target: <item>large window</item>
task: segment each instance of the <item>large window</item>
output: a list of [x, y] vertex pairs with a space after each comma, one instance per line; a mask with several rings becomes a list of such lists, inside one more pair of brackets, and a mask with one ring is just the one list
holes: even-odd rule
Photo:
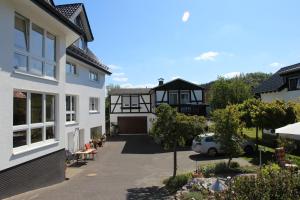
[[29, 92], [17, 90], [14, 90], [13, 97], [13, 146], [14, 148], [31, 144], [55, 138], [55, 96], [49, 94]]
[[37, 25], [32, 23], [27, 19], [17, 14], [15, 16], [15, 29], [14, 33], [15, 43], [14, 64], [14, 68], [18, 71], [20, 71], [39, 76], [51, 78], [56, 78], [56, 37], [42, 28]]
[[94, 71], [90, 71], [89, 74], [89, 79], [93, 81], [98, 81], [98, 73]]
[[138, 107], [139, 105], [139, 96], [131, 96], [131, 107]]
[[169, 101], [170, 105], [177, 105], [178, 103], [178, 93], [176, 92], [169, 92]]
[[122, 96], [122, 107], [126, 107], [124, 108], [129, 107], [130, 107], [130, 96]]
[[182, 91], [180, 94], [180, 103], [183, 104], [188, 104], [190, 100], [190, 93], [187, 91]]
[[300, 78], [299, 77], [295, 77], [293, 78], [289, 78], [289, 90], [299, 90], [300, 88]]
[[92, 96], [89, 100], [89, 111], [92, 112], [99, 112], [99, 98], [93, 97]]
[[66, 65], [66, 74], [73, 75], [77, 75], [77, 68], [74, 64], [67, 62]]
[[122, 95], [122, 107], [127, 108], [127, 107], [130, 108], [128, 107], [134, 108], [138, 108], [139, 106], [139, 96], [137, 95], [128, 96], [124, 95], [123, 97]]
[[77, 120], [76, 112], [77, 108], [76, 109], [77, 104], [77, 100], [76, 96], [67, 95], [66, 98], [66, 122], [69, 123], [75, 123]]

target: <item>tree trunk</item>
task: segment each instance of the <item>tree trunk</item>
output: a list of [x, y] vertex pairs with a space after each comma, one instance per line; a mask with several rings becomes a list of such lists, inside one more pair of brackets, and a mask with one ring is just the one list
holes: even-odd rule
[[173, 171], [173, 177], [175, 177], [177, 173], [177, 141], [174, 141], [173, 151], [174, 155], [174, 163], [173, 163], [174, 165], [173, 168], [174, 166]]
[[256, 126], [256, 151], [258, 151], [258, 126]]
[[232, 158], [233, 157], [229, 156], [228, 165], [227, 163], [228, 167], [229, 169], [230, 167], [230, 166]]

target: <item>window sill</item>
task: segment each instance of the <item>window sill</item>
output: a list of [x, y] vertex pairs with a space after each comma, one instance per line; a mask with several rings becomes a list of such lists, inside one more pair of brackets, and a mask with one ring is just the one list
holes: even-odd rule
[[58, 80], [54, 78], [44, 76], [40, 76], [32, 74], [17, 70], [14, 70], [14, 73], [17, 74], [21, 75], [28, 76], [36, 78], [45, 80], [50, 81], [57, 83], [58, 83]]
[[33, 144], [20, 147], [14, 148], [12, 154], [16, 156], [17, 155], [23, 154], [28, 152], [42, 148], [53, 145], [59, 144], [59, 141], [57, 140], [51, 139], [46, 141], [35, 143]]
[[68, 126], [72, 126], [79, 125], [79, 123], [77, 122], [66, 122], [66, 124], [64, 125]]
[[89, 114], [99, 114], [101, 112], [97, 111], [89, 111]]

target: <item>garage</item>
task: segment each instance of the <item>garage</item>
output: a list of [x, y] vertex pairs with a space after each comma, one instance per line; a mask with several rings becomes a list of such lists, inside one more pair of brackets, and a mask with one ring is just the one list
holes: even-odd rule
[[120, 134], [136, 134], [147, 133], [147, 117], [118, 117], [118, 121], [119, 131]]

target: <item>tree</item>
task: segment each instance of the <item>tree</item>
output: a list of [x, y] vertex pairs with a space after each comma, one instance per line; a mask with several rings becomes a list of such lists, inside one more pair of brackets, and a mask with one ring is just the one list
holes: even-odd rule
[[176, 113], [178, 112], [167, 104], [161, 104], [156, 110], [157, 117], [155, 121], [151, 130], [151, 135], [156, 138], [158, 138], [163, 141], [164, 147], [166, 149], [172, 149], [174, 154], [173, 161], [173, 177], [175, 177], [177, 172], [177, 151], [178, 145], [181, 146], [185, 145], [186, 140], [192, 136], [203, 133], [205, 125], [205, 121], [204, 117], [192, 116], [188, 116], [181, 113]]
[[239, 137], [238, 132], [241, 127], [240, 128], [241, 124], [239, 113], [235, 106], [229, 106], [224, 109], [215, 110], [213, 113], [213, 120], [215, 124], [215, 130], [216, 140], [220, 143], [221, 147], [221, 149], [225, 152], [229, 159], [228, 160], [228, 168], [230, 165], [231, 161], [234, 156], [238, 156], [242, 151], [238, 140]]

